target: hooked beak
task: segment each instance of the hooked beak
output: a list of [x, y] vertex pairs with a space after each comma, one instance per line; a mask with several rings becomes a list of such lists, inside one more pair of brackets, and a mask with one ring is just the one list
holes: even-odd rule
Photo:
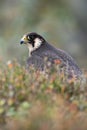
[[21, 39], [20, 42], [20, 44], [24, 44], [28, 43], [28, 40], [25, 34]]

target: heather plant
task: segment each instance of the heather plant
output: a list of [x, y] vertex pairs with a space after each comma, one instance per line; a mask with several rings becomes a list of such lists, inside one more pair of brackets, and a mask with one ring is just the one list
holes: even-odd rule
[[[38, 71], [35, 71], [33, 67], [32, 67], [30, 71], [26, 70], [26, 68], [25, 67], [20, 65], [16, 60], [13, 61], [9, 61], [5, 64], [1, 62], [0, 65], [0, 124], [2, 129], [7, 128], [7, 130], [16, 129], [18, 130], [22, 128], [26, 130], [29, 129], [33, 130], [35, 129], [39, 129], [39, 130], [43, 129], [50, 130], [56, 129], [65, 130], [66, 128], [70, 130], [75, 128], [79, 129], [81, 126], [81, 129], [87, 129], [86, 124], [87, 118], [86, 120], [87, 112], [87, 88], [86, 83], [82, 84], [81, 85], [81, 80], [77, 80], [74, 78], [67, 80], [67, 76], [66, 78], [63, 73], [57, 73], [56, 68], [55, 66], [53, 70], [48, 70], [46, 74]], [[84, 120], [84, 125], [81, 125], [80, 121], [81, 121]], [[64, 125], [61, 124], [64, 123]], [[58, 70], [58, 65], [57, 68]]]

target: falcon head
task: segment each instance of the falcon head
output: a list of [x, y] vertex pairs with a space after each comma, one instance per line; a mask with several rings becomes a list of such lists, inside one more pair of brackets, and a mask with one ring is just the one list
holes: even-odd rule
[[31, 55], [31, 51], [32, 52], [41, 46], [45, 41], [45, 39], [43, 37], [36, 33], [32, 32], [32, 33], [25, 34], [21, 39], [20, 44], [26, 44], [28, 47], [29, 51], [29, 55]]

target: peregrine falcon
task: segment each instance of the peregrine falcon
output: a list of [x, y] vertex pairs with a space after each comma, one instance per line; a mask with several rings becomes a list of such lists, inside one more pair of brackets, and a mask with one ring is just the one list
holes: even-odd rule
[[[24, 35], [21, 39], [20, 44], [26, 44], [29, 50], [29, 57], [27, 61], [28, 68], [29, 67], [33, 65], [36, 69], [42, 70], [46, 71], [45, 70], [46, 65], [48, 67], [52, 67], [52, 65], [57, 64], [59, 64], [60, 69], [62, 70], [63, 68], [65, 69], [65, 73], [69, 74], [68, 75], [68, 77], [74, 77], [72, 76], [80, 77], [82, 73], [80, 69], [73, 58], [66, 52], [60, 49], [58, 49], [53, 46], [49, 43], [40, 35], [34, 32], [30, 33], [28, 33]], [[46, 60], [43, 59], [47, 58], [47, 61], [46, 63]], [[48, 64], [47, 63], [50, 63], [50, 65]]]

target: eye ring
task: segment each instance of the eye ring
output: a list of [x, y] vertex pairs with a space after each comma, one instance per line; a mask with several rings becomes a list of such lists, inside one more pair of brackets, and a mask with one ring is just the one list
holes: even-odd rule
[[30, 38], [31, 37], [27, 36], [27, 39], [30, 40]]

